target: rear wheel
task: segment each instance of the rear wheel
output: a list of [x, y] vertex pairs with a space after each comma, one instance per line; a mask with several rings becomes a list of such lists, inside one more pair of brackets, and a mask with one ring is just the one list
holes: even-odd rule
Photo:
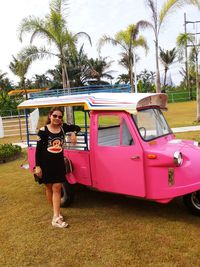
[[183, 197], [184, 202], [187, 207], [192, 214], [199, 215], [200, 217], [200, 191], [196, 191], [196, 192], [191, 193], [184, 196]]
[[71, 184], [67, 181], [66, 181], [62, 184], [61, 193], [61, 205], [59, 206], [64, 207], [66, 207], [73, 203], [74, 201], [75, 194], [74, 185]]

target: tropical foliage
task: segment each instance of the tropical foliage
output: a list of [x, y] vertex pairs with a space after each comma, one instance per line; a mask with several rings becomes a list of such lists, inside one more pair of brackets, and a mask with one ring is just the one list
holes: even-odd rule
[[12, 87], [12, 85], [10, 81], [6, 76], [7, 76], [7, 73], [2, 73], [4, 72], [0, 71], [0, 90], [5, 91], [9, 91]]
[[135, 61], [134, 59], [135, 51], [137, 47], [143, 47], [146, 52], [148, 48], [147, 43], [144, 37], [143, 36], [139, 36], [139, 30], [142, 29], [146, 28], [149, 24], [145, 21], [142, 20], [138, 22], [137, 21], [136, 25], [130, 25], [124, 30], [116, 33], [115, 37], [113, 38], [109, 36], [105, 35], [100, 38], [98, 46], [100, 50], [104, 44], [109, 43], [114, 46], [118, 46], [121, 48], [121, 52], [120, 56], [121, 56], [120, 64], [127, 68], [131, 87], [133, 92], [134, 90], [133, 69], [133, 65], [137, 63]]
[[200, 7], [200, 1], [198, 0], [167, 0], [163, 2], [163, 4], [159, 10], [158, 9], [157, 0], [145, 0], [146, 5], [149, 10], [150, 10], [151, 14], [151, 19], [149, 23], [150, 28], [152, 28], [154, 34], [155, 40], [154, 38], [155, 46], [155, 52], [156, 58], [155, 56], [156, 64], [156, 90], [157, 92], [161, 92], [160, 72], [159, 65], [159, 35], [162, 27], [168, 15], [169, 15], [177, 10], [181, 7], [186, 4], [196, 5], [199, 9]]
[[[28, 96], [26, 88], [26, 73], [27, 73], [29, 68], [31, 64], [31, 59], [27, 58], [28, 59], [17, 59], [17, 58], [13, 56], [13, 61], [11, 62], [10, 63], [9, 67], [10, 69], [13, 73], [14, 74], [20, 78], [19, 88], [20, 87], [26, 90], [25, 91], [26, 99], [28, 99]], [[17, 56], [20, 57], [20, 54]]]
[[144, 71], [140, 72], [140, 74], [138, 76], [138, 92], [153, 92], [157, 91], [155, 89], [155, 72], [149, 71], [145, 69]]
[[170, 50], [165, 50], [161, 48], [160, 49], [160, 60], [162, 64], [164, 67], [164, 78], [163, 85], [165, 89], [166, 83], [167, 73], [169, 69], [169, 67], [173, 64], [175, 59], [177, 55], [176, 48], [174, 48]]
[[[55, 52], [51, 51], [50, 47], [41, 47], [31, 46], [24, 49], [23, 58], [31, 58], [32, 60], [45, 57], [49, 57], [54, 56], [58, 57], [59, 63], [61, 67], [62, 73], [62, 78], [63, 88], [68, 88], [68, 93], [70, 93], [70, 83], [68, 73], [68, 68], [67, 63], [68, 59], [67, 56], [72, 55], [76, 53], [76, 46], [79, 37], [86, 37], [91, 44], [91, 40], [88, 34], [84, 32], [79, 32], [74, 34], [68, 30], [67, 23], [66, 9], [67, 5], [67, 0], [51, 0], [49, 6], [50, 10], [48, 14], [42, 19], [37, 17], [31, 16], [24, 18], [19, 28], [19, 37], [21, 41], [25, 33], [31, 34], [30, 42], [33, 42], [36, 37], [46, 40], [46, 44], [53, 45]], [[68, 118], [69, 122], [73, 122], [73, 115], [71, 111], [72, 110], [68, 110]]]
[[[181, 52], [182, 52], [182, 50], [190, 44], [191, 51], [190, 52], [190, 58], [189, 62], [192, 63], [189, 68], [190, 72], [191, 71], [190, 75], [191, 74], [195, 72], [196, 86], [196, 91], [197, 109], [197, 122], [200, 122], [200, 89], [199, 78], [200, 80], [199, 73], [199, 67], [198, 56], [200, 51], [199, 46], [200, 48], [200, 43], [197, 43], [194, 35], [186, 33], [182, 34], [180, 34], [177, 38], [177, 44]], [[187, 79], [188, 79], [188, 75], [186, 74]]]

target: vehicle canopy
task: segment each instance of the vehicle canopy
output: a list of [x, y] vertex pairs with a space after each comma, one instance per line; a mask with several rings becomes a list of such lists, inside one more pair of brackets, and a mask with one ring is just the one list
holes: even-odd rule
[[22, 103], [18, 105], [18, 109], [42, 108], [43, 107], [66, 106], [83, 106], [85, 110], [121, 110], [125, 111], [129, 113], [133, 113], [137, 110], [148, 107], [154, 107], [156, 106], [162, 109], [166, 109], [167, 101], [168, 98], [166, 94], [160, 93], [109, 93], [103, 93], [99, 93], [83, 94], [70, 95], [52, 96], [46, 96], [44, 93], [44, 96], [23, 101]]

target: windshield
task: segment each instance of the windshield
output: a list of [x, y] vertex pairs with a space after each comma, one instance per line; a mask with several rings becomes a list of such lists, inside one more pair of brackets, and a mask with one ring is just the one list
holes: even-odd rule
[[159, 109], [151, 108], [152, 109], [147, 109], [138, 111], [137, 114], [132, 115], [135, 122], [138, 128], [140, 134], [143, 139], [147, 141], [157, 138], [161, 136], [166, 135], [172, 132], [167, 123], [162, 113]]

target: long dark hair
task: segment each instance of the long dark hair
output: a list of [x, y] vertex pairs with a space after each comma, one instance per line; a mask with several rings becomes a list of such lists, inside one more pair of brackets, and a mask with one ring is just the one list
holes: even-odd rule
[[52, 115], [54, 111], [58, 111], [62, 113], [62, 115], [64, 115], [63, 112], [64, 113], [62, 109], [59, 107], [55, 107], [51, 108], [51, 109], [48, 113], [48, 115], [45, 125], [50, 124], [51, 120], [50, 119], [51, 114]]

